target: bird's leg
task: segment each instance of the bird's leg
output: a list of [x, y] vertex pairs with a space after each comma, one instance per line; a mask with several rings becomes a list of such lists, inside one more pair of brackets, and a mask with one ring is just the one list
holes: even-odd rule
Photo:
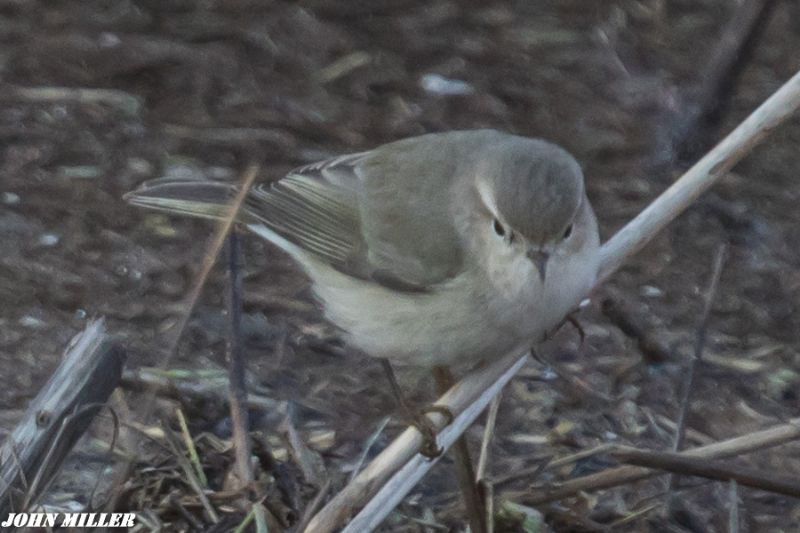
[[425, 413], [436, 412], [446, 417], [446, 426], [453, 422], [453, 413], [447, 407], [436, 405], [431, 405], [419, 410], [412, 409], [400, 387], [390, 362], [385, 359], [379, 359], [390, 384], [398, 406], [411, 425], [419, 431], [423, 437], [423, 445], [420, 451], [422, 455], [430, 459], [439, 457], [443, 451], [436, 442], [436, 429]]
[[550, 340], [566, 323], [570, 323], [578, 331], [580, 340], [580, 345], [583, 346], [586, 336], [585, 330], [577, 319], [577, 315], [581, 309], [574, 309], [554, 328], [547, 333], [544, 340]]
[[586, 333], [584, 329], [576, 316], [578, 312], [577, 309], [566, 316], [565, 321], [570, 323], [578, 331], [580, 340], [580, 345], [583, 346], [586, 338]]

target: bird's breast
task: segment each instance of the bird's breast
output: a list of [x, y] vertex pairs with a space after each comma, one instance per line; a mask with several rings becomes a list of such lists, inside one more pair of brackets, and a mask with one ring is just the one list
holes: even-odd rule
[[579, 260], [553, 266], [543, 284], [531, 263], [522, 259], [497, 265], [495, 272], [477, 268], [466, 271], [425, 293], [398, 292], [384, 286], [351, 277], [322, 265], [307, 269], [314, 282], [314, 290], [324, 307], [328, 319], [344, 331], [349, 342], [369, 355], [386, 358], [398, 363], [425, 366], [443, 365], [470, 366], [482, 360], [490, 360], [504, 355], [524, 342], [536, 342], [547, 331], [559, 323], [577, 303], [591, 284], [589, 270], [580, 267]]

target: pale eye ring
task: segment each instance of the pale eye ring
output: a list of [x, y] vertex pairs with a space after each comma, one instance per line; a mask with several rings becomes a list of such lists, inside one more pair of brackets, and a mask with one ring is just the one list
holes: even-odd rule
[[569, 224], [565, 230], [565, 231], [562, 238], [565, 240], [569, 238], [572, 234], [573, 230], [573, 224]]

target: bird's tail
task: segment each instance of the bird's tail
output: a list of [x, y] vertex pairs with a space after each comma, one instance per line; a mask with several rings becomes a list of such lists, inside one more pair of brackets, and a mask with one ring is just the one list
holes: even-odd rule
[[[238, 191], [238, 187], [234, 184], [218, 182], [169, 178], [161, 178], [146, 182], [137, 189], [124, 195], [124, 200], [133, 205], [166, 212], [217, 220], [226, 218], [230, 214], [231, 205]], [[236, 220], [240, 222], [248, 222], [249, 215], [246, 210], [240, 210]]]

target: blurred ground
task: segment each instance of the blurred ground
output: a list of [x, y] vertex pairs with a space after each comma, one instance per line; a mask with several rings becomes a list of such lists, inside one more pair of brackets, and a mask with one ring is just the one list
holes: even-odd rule
[[[423, 132], [492, 127], [562, 143], [583, 165], [604, 238], [632, 217], [676, 175], [674, 134], [692, 104], [691, 90], [733, 4], [724, 0], [587, 2], [583, 0], [494, 2], [385, 0], [361, 1], [88, 1], [0, 0], [0, 327], [0, 435], [7, 431], [55, 366], [64, 343], [93, 316], [102, 315], [130, 349], [129, 368], [158, 364], [201, 262], [211, 225], [134, 210], [121, 201], [122, 194], [148, 178], [189, 173], [235, 179], [250, 159], [261, 162], [264, 176], [276, 178], [293, 166]], [[689, 421], [692, 429], [718, 440], [798, 416], [800, 296], [800, 188], [796, 186], [800, 124], [795, 118], [602, 288], [581, 319], [588, 336], [582, 349], [568, 329], [542, 353], [572, 380], [556, 377], [547, 366], [532, 362], [506, 391], [492, 455], [491, 476], [499, 481], [497, 498], [516, 498], [534, 480], [506, 478], [546, 456], [561, 456], [608, 441], [666, 448], [671, 435], [658, 420], [677, 418], [677, 395], [693, 340], [714, 249], [725, 240], [732, 244], [710, 327], [708, 351]], [[255, 428], [275, 437], [290, 401], [301, 435], [328, 434], [322, 454], [336, 487], [345, 479], [365, 441], [392, 407], [379, 365], [343, 347], [311, 302], [306, 280], [286, 257], [264, 242], [246, 238], [246, 301], [249, 369], [262, 394], [276, 400], [275, 411], [256, 415]], [[744, 74], [722, 129], [726, 132], [800, 68], [797, 3], [781, 2]], [[663, 482], [653, 480], [543, 508], [554, 531], [591, 529], [583, 519], [609, 524], [642, 507], [663, 490]], [[223, 274], [214, 274], [172, 367], [189, 369], [223, 368]], [[447, 460], [418, 488], [385, 526], [386, 531], [422, 531], [411, 519], [425, 518], [455, 529], [463, 520]], [[683, 492], [690, 516], [683, 525], [666, 524], [648, 515], [614, 529], [620, 531], [724, 531], [728, 488], [705, 484]], [[791, 531], [800, 520], [799, 502], [741, 488], [743, 531]], [[668, 361], [652, 361], [599, 310], [607, 297], [623, 298], [676, 355]], [[800, 446], [785, 446], [741, 461], [778, 472], [800, 474]], [[226, 435], [223, 409], [190, 412], [192, 430]], [[110, 89], [97, 101], [34, 90], [48, 87]], [[378, 442], [385, 443], [401, 427], [393, 422]], [[420, 389], [424, 398], [433, 398], [427, 377]], [[418, 372], [403, 377], [409, 387], [421, 378]], [[469, 434], [476, 445], [482, 429], [479, 423]], [[584, 464], [582, 473], [603, 465]]]

